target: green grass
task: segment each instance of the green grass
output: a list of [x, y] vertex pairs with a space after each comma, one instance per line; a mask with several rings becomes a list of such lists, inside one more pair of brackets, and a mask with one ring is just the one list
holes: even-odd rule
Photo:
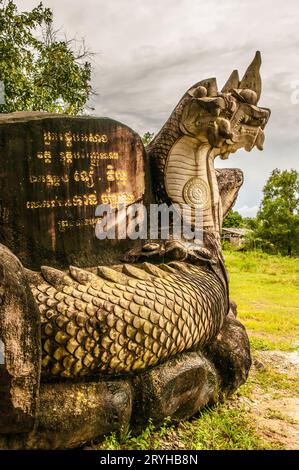
[[298, 259], [269, 255], [259, 252], [249, 252], [245, 253], [235, 252], [225, 252], [225, 259], [230, 278], [230, 297], [237, 302], [239, 319], [243, 322], [249, 332], [252, 348], [260, 350], [270, 350], [279, 349], [285, 351], [291, 351], [299, 348], [299, 263]]
[[144, 431], [137, 436], [133, 437], [130, 430], [119, 437], [116, 433], [110, 434], [101, 445], [101, 449], [110, 450], [119, 450], [123, 449], [130, 450], [155, 450], [160, 449], [160, 439], [166, 435], [170, 432], [171, 427], [169, 427], [169, 420], [165, 420], [165, 423], [157, 430], [150, 420]]
[[272, 391], [281, 392], [282, 396], [288, 393], [294, 396], [299, 397], [299, 382], [298, 378], [289, 376], [289, 375], [283, 373], [279, 373], [268, 367], [263, 370], [257, 370], [254, 375], [254, 376], [249, 379], [248, 383], [258, 385], [266, 392]]
[[179, 432], [187, 449], [194, 450], [260, 450], [273, 448], [273, 446], [266, 443], [256, 432], [254, 428], [254, 419], [241, 407], [230, 408], [224, 403], [201, 413], [199, 419], [183, 423]]
[[233, 408], [225, 404], [219, 404], [211, 409], [207, 409], [202, 412], [195, 418], [189, 421], [185, 421], [176, 427], [167, 420], [162, 427], [157, 428], [150, 422], [145, 430], [138, 437], [132, 437], [130, 432], [120, 438], [114, 433], [107, 437], [100, 447], [103, 450], [150, 450], [172, 449], [205, 450], [260, 450], [277, 448], [263, 440], [257, 433], [254, 428], [254, 419], [241, 407]]
[[280, 412], [280, 411], [269, 409], [267, 412], [266, 417], [270, 419], [276, 419], [286, 422], [290, 424], [297, 424], [297, 420], [293, 419], [287, 415]]

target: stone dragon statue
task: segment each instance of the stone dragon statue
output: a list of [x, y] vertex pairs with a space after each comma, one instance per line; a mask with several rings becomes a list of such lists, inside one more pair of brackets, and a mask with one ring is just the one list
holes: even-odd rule
[[[261, 82], [259, 71], [261, 60], [258, 51], [241, 81], [235, 69], [220, 92], [214, 78], [198, 82], [185, 93], [168, 120], [146, 150], [150, 161], [155, 202], [182, 205], [201, 209], [203, 216], [203, 246], [175, 240], [157, 243], [149, 240], [139, 252], [127, 257], [128, 262], [115, 266], [102, 266], [86, 269], [71, 266], [68, 273], [44, 265], [39, 274], [24, 268], [15, 261], [19, 273], [27, 284], [26, 291], [15, 303], [26, 302], [33, 306], [31, 314], [41, 325], [41, 342], [42, 346], [41, 375], [43, 382], [58, 382], [64, 379], [85, 380], [109, 375], [113, 377], [134, 374], [157, 365], [171, 357], [187, 351], [201, 350], [217, 336], [229, 311], [228, 281], [221, 252], [220, 235], [223, 218], [233, 204], [243, 180], [241, 170], [215, 170], [214, 161], [217, 155], [224, 159], [241, 148], [249, 151], [255, 146], [262, 151], [264, 136], [264, 129], [271, 112], [257, 105], [261, 92]], [[11, 298], [1, 286], [1, 311], [8, 307], [6, 299]], [[7, 250], [0, 262], [1, 271], [5, 271], [7, 259], [14, 256]]]
[[[219, 155], [223, 158], [243, 147], [249, 151], [256, 145], [261, 151], [264, 139], [263, 131], [270, 114], [268, 109], [257, 107], [261, 89], [259, 75], [260, 55], [258, 53], [240, 82], [236, 70], [219, 93], [215, 79], [201, 81], [188, 90], [147, 150], [152, 165], [154, 188], [158, 201], [202, 207], [206, 249], [189, 248], [180, 243], [170, 242], [162, 249], [161, 258], [177, 257], [174, 261], [157, 265], [147, 262], [133, 265], [125, 264], [119, 270], [103, 266], [98, 267], [97, 274], [71, 266], [68, 274], [46, 266], [42, 268], [40, 277], [36, 276], [31, 283], [31, 288], [41, 315], [43, 355], [42, 372], [44, 377], [65, 377], [88, 376], [104, 373], [114, 374], [138, 371], [153, 366], [169, 357], [190, 349], [204, 347], [220, 330], [228, 310], [228, 290], [226, 277], [221, 258], [219, 243], [223, 211], [213, 160]], [[144, 247], [140, 257], [151, 259], [151, 244]], [[211, 250], [210, 242], [215, 241], [216, 250]], [[157, 245], [152, 250], [156, 255]]]

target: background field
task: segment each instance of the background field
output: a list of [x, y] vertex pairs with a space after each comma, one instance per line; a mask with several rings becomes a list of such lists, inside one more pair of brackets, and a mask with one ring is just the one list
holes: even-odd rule
[[140, 436], [133, 436], [131, 430], [127, 430], [122, 436], [111, 435], [101, 444], [92, 448], [101, 449], [272, 449], [299, 449], [299, 263], [298, 259], [267, 255], [259, 252], [243, 252], [226, 251], [225, 256], [231, 282], [231, 298], [238, 303], [238, 317], [245, 325], [249, 334], [252, 350], [253, 364], [248, 381], [227, 401], [212, 408], [204, 410], [192, 419], [176, 426], [167, 420], [161, 428], [157, 429], [150, 423], [145, 431]]

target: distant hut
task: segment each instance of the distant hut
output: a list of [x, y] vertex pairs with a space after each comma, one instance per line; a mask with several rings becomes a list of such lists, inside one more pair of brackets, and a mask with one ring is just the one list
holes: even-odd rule
[[228, 241], [230, 244], [239, 247], [243, 246], [245, 242], [245, 238], [249, 231], [251, 230], [244, 228], [223, 228], [222, 231], [222, 240]]

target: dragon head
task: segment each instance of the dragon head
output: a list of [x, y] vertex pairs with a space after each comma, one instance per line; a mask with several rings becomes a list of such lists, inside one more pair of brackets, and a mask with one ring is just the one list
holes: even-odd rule
[[255, 145], [258, 149], [263, 150], [264, 134], [263, 130], [270, 116], [270, 110], [257, 105], [261, 92], [261, 80], [259, 71], [261, 63], [260, 52], [257, 52], [252, 62], [246, 71], [241, 81], [239, 79], [238, 71], [234, 70], [220, 93], [215, 78], [204, 80], [198, 83], [188, 90], [187, 94], [191, 97], [185, 106], [180, 124], [180, 130], [185, 134], [194, 137], [200, 141], [209, 143], [211, 147], [215, 149], [215, 153], [224, 159], [241, 148], [250, 151]]
[[249, 151], [255, 146], [262, 151], [264, 139], [264, 129], [270, 117], [270, 109], [257, 106], [261, 93], [261, 79], [260, 75], [261, 53], [256, 51], [255, 57], [240, 81], [237, 69], [233, 71], [220, 92], [215, 78], [200, 81], [187, 90], [160, 131], [146, 149], [151, 163], [154, 196], [156, 201], [171, 204], [175, 203], [189, 211], [186, 216], [194, 226], [194, 209], [200, 209], [202, 213], [202, 225], [204, 236], [204, 246], [214, 253], [216, 259], [221, 251], [220, 238], [223, 217], [233, 205], [243, 181], [242, 171], [235, 169], [216, 170], [214, 164], [215, 157], [219, 156], [224, 159], [241, 148]]

